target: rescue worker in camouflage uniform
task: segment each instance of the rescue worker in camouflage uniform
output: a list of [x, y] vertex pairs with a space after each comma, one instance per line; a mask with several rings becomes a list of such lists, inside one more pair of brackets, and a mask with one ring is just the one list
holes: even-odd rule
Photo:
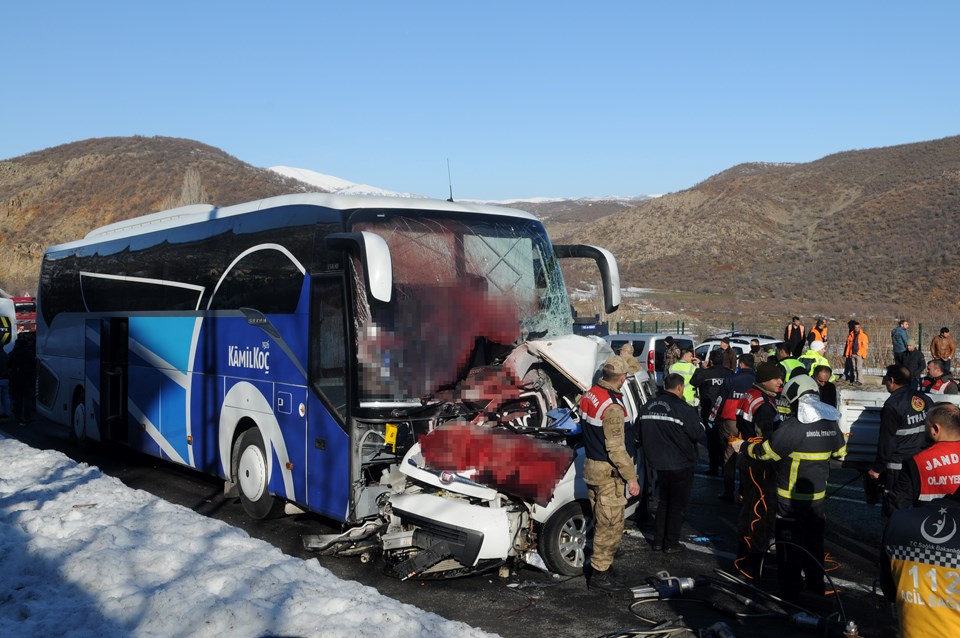
[[625, 487], [631, 496], [639, 496], [640, 490], [634, 457], [636, 438], [632, 423], [626, 420], [627, 413], [620, 390], [627, 377], [628, 367], [621, 357], [613, 355], [604, 363], [601, 380], [583, 395], [579, 405], [583, 421], [583, 437], [586, 455], [584, 474], [595, 523], [591, 562], [592, 574], [589, 583], [590, 588], [611, 591], [622, 590], [626, 585], [614, 572], [612, 565], [614, 556], [620, 544], [624, 529]]
[[619, 354], [627, 365], [629, 374], [633, 374], [643, 369], [642, 366], [634, 355], [634, 348], [632, 343], [628, 342], [620, 347]]

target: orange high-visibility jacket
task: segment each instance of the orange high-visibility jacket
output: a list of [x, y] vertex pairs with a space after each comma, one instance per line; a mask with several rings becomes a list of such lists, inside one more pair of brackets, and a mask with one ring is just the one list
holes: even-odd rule
[[849, 357], [855, 354], [862, 358], [866, 357], [868, 345], [868, 335], [861, 329], [858, 339], [858, 347], [856, 352], [852, 351], [854, 336], [853, 330], [848, 334], [844, 354], [845, 357]]

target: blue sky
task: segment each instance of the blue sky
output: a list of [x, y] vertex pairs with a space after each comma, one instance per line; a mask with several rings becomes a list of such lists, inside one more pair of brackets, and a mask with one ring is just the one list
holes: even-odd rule
[[291, 165], [399, 191], [446, 198], [448, 158], [456, 198], [493, 198], [653, 194], [681, 190], [743, 161], [806, 162], [840, 151], [929, 140], [960, 134], [960, 2], [751, 2], [480, 2], [160, 1], [6, 2], [0, 11], [0, 160], [94, 136], [161, 135], [197, 139], [257, 166]]

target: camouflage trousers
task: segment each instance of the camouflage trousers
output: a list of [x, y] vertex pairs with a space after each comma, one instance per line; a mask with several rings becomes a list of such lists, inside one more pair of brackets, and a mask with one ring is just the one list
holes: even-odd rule
[[625, 482], [617, 475], [597, 484], [588, 484], [589, 498], [594, 517], [595, 524], [591, 565], [595, 571], [605, 571], [609, 569], [621, 541], [624, 529], [624, 511], [627, 501], [625, 494]]

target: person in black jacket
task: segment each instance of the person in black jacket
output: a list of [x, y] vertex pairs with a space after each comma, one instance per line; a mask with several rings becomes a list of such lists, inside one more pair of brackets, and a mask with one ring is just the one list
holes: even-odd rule
[[926, 362], [921, 350], [917, 348], [917, 341], [911, 338], [907, 340], [906, 350], [902, 355], [902, 366], [907, 369], [911, 379], [911, 387], [915, 390], [920, 390], [922, 378], [926, 370]]
[[671, 373], [664, 378], [664, 391], [641, 407], [637, 419], [640, 425], [640, 438], [648, 462], [657, 473], [658, 489], [658, 500], [653, 548], [662, 550], [666, 553], [677, 553], [686, 549], [680, 542], [682, 528], [693, 482], [694, 468], [698, 457], [697, 444], [704, 434], [704, 428], [695, 409], [683, 400], [684, 383], [682, 375]]
[[756, 460], [776, 463], [777, 498], [776, 539], [778, 573], [781, 595], [788, 600], [795, 600], [804, 589], [816, 595], [824, 595], [824, 543], [825, 515], [823, 508], [831, 459], [842, 459], [846, 454], [846, 442], [838, 424], [839, 411], [819, 400], [816, 383], [809, 376], [801, 375], [784, 384], [783, 393], [791, 403], [792, 415], [762, 442], [746, 443], [744, 449], [747, 456]]
[[812, 377], [819, 387], [819, 394], [821, 401], [834, 407], [838, 407], [838, 396], [836, 386], [830, 379], [833, 375], [832, 370], [829, 366], [823, 365], [819, 365], [814, 367], [811, 374]]
[[737, 456], [730, 444], [739, 437], [737, 422], [737, 410], [740, 398], [751, 388], [755, 380], [754, 360], [752, 355], [745, 353], [739, 360], [737, 373], [729, 376], [725, 379], [712, 409], [709, 421], [712, 427], [717, 429], [723, 454], [723, 491], [717, 496], [721, 500], [732, 502], [736, 500], [734, 493], [736, 482], [736, 462]]
[[705, 367], [697, 368], [689, 383], [699, 390], [700, 400], [700, 417], [706, 431], [706, 444], [709, 462], [709, 474], [717, 477], [723, 464], [723, 448], [717, 428], [710, 425], [710, 414], [719, 394], [724, 379], [735, 373], [723, 365], [723, 353], [719, 348], [711, 351]]
[[36, 369], [35, 335], [31, 333], [22, 333], [18, 339], [9, 357], [10, 389], [13, 407], [12, 416], [20, 425], [27, 425], [32, 419], [35, 401]]
[[881, 409], [880, 422], [876, 459], [874, 464], [868, 471], [869, 478], [879, 480], [884, 492], [881, 517], [884, 528], [896, 506], [893, 490], [902, 467], [902, 462], [929, 446], [925, 422], [928, 411], [932, 408], [933, 402], [926, 394], [911, 390], [909, 373], [901, 366], [892, 365], [887, 367], [883, 382], [890, 395]]

